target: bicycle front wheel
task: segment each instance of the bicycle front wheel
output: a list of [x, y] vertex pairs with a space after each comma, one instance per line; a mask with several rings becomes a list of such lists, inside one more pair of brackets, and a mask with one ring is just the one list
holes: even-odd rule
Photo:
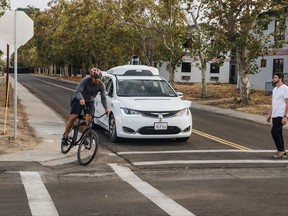
[[83, 136], [83, 137], [79, 145], [77, 155], [78, 161], [80, 165], [87, 165], [92, 161], [96, 154], [98, 146], [99, 140], [99, 139], [96, 133], [88, 129]]

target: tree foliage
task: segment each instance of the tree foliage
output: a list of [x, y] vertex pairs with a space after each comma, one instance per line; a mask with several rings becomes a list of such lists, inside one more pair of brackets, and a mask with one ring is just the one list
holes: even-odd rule
[[251, 97], [251, 89], [249, 79], [249, 75], [257, 72], [257, 66], [253, 63], [261, 53], [263, 50], [267, 50], [271, 45], [269, 39], [269, 35], [264, 35], [263, 26], [259, 24], [267, 23], [271, 21], [269, 16], [262, 15], [269, 10], [273, 10], [275, 5], [273, 1], [265, 0], [257, 1], [259, 0], [221, 0], [217, 1], [210, 0], [206, 1], [209, 10], [205, 11], [204, 15], [207, 19], [207, 23], [212, 26], [216, 35], [221, 36], [223, 43], [222, 51], [230, 51], [230, 57], [237, 60], [238, 69], [240, 77], [240, 90], [241, 102], [244, 104], [249, 104]]
[[[167, 71], [172, 85], [174, 84], [175, 68], [181, 63], [183, 56], [188, 53], [198, 61], [202, 74], [202, 83], [203, 87], [202, 96], [206, 97], [206, 65], [211, 61], [221, 61], [224, 55], [236, 60], [240, 76], [241, 88], [241, 99], [244, 105], [250, 102], [250, 93], [249, 75], [258, 71], [256, 66], [253, 62], [258, 56], [271, 48], [271, 36], [263, 34], [263, 26], [269, 22], [270, 16], [266, 12], [272, 10], [279, 16], [285, 17], [283, 13], [287, 7], [286, 1], [256, 0], [157, 0], [68, 0], [50, 0], [50, 10], [41, 11], [30, 8], [26, 9], [34, 21], [35, 30], [34, 37], [21, 51], [19, 58], [21, 62], [33, 67], [50, 68], [52, 65], [65, 68], [65, 75], [70, 75], [66, 69], [80, 70], [84, 73], [89, 67], [98, 67], [105, 70], [118, 65], [127, 63], [130, 57], [135, 54], [139, 56], [144, 64], [151, 65], [158, 61], [168, 61]], [[192, 26], [188, 24], [187, 13], [192, 14]], [[275, 45], [279, 47], [282, 43], [276, 43]]]

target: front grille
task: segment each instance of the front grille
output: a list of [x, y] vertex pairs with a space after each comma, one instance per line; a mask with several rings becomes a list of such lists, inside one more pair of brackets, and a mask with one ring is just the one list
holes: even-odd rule
[[155, 130], [153, 126], [148, 126], [150, 127], [144, 127], [139, 130], [138, 133], [144, 135], [154, 135], [171, 134], [177, 134], [181, 132], [181, 131], [178, 127], [174, 126], [168, 126], [167, 130]]
[[147, 117], [158, 118], [159, 115], [162, 115], [164, 119], [166, 117], [171, 117], [175, 115], [179, 110], [175, 111], [137, 111], [142, 114], [142, 115]]

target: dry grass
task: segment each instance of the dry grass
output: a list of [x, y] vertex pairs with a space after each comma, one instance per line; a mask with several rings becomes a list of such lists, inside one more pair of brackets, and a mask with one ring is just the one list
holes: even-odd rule
[[263, 115], [267, 114], [271, 104], [271, 96], [266, 96], [264, 91], [253, 91], [251, 97], [252, 99], [250, 105], [243, 106], [240, 102], [240, 92], [235, 84], [218, 84], [220, 85], [208, 84], [207, 87], [207, 97], [202, 99], [201, 94], [202, 87], [200, 83], [195, 84], [176, 84], [175, 87], [176, 90], [184, 94], [184, 98], [202, 104], [216, 106], [222, 108], [227, 108], [232, 109], [243, 112], [255, 114]]

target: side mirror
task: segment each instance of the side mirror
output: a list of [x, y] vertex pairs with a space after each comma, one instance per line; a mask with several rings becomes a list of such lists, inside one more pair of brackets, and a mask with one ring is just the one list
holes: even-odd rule
[[181, 92], [177, 92], [178, 95], [181, 99], [183, 97], [183, 93]]

